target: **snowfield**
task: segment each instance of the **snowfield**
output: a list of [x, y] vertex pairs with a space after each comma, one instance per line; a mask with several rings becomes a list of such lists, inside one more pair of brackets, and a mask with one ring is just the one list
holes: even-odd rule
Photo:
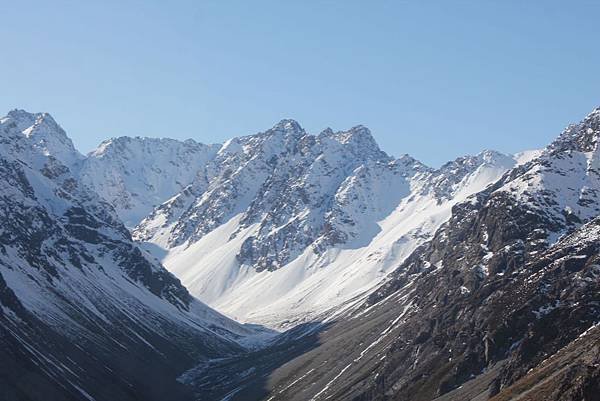
[[[225, 314], [239, 321], [263, 324], [278, 329], [285, 329], [307, 321], [327, 319], [363, 299], [418, 246], [428, 240], [439, 226], [449, 218], [453, 206], [497, 180], [519, 160], [491, 151], [458, 159], [434, 171], [408, 156], [393, 159], [381, 152], [365, 129], [335, 133], [327, 130], [322, 146], [309, 155], [283, 159], [280, 150], [320, 141], [303, 132], [296, 123], [282, 122], [271, 131], [227, 142], [216, 156], [228, 162], [223, 166], [210, 168], [216, 172], [228, 169], [236, 172], [224, 178], [216, 174], [199, 192], [189, 189], [169, 200], [134, 230], [134, 236], [145, 243], [146, 249], [160, 258], [165, 266], [180, 279], [193, 295]], [[244, 258], [244, 249], [250, 242], [254, 247], [251, 255], [260, 254], [255, 260], [276, 260], [269, 268], [257, 268], [252, 258]], [[226, 197], [228, 208], [234, 213], [214, 215], [211, 199]], [[188, 217], [206, 227], [201, 233], [189, 231]], [[298, 241], [279, 242], [281, 232], [287, 236], [291, 226]], [[369, 148], [363, 153], [372, 156], [356, 160], [363, 147]], [[281, 254], [290, 253], [289, 259], [277, 258], [279, 246]], [[259, 161], [277, 159], [273, 166]], [[267, 248], [265, 257], [260, 258], [263, 244]], [[243, 151], [248, 162], [239, 164]], [[358, 131], [361, 141], [351, 142]], [[235, 180], [234, 191], [230, 191], [231, 180]], [[333, 146], [330, 137], [341, 141]], [[272, 209], [278, 210], [277, 217], [272, 216]], [[265, 141], [259, 146], [255, 146], [258, 139]]]

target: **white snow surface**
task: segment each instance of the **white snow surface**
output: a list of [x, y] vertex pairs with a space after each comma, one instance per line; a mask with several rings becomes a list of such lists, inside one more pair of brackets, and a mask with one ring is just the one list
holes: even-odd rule
[[[11, 111], [4, 117], [0, 118], [0, 123], [5, 127], [11, 126], [12, 131], [20, 132], [27, 140], [27, 146], [31, 146], [35, 151], [34, 153], [38, 153], [44, 156], [51, 156], [55, 158], [65, 165], [71, 168], [84, 158], [75, 148], [71, 140], [64, 131], [48, 113], [29, 113], [23, 110], [16, 109]], [[26, 157], [32, 157], [33, 154], [29, 155], [28, 147], [21, 150], [21, 156]]]
[[204, 145], [190, 139], [185, 141], [138, 137], [120, 137], [105, 141], [96, 149], [88, 154], [80, 169], [81, 180], [114, 206], [118, 214], [127, 227], [134, 227], [155, 208], [179, 192], [193, 181], [197, 175], [201, 174], [208, 161], [214, 158], [219, 147], [218, 145]]
[[506, 193], [515, 198], [520, 205], [527, 208], [529, 212], [542, 216], [548, 223], [548, 242], [553, 243], [564, 234], [592, 219], [600, 214], [600, 145], [598, 139], [600, 135], [600, 107], [591, 113], [580, 123], [571, 125], [553, 142], [545, 149], [515, 169], [512, 179], [504, 183], [497, 191]]
[[519, 165], [525, 164], [528, 162], [535, 159], [541, 155], [543, 151], [542, 149], [535, 149], [533, 150], [528, 150], [519, 152], [514, 154], [513, 157], [516, 161], [518, 166]]
[[[188, 189], [161, 206], [133, 232], [147, 243], [147, 249], [161, 257], [164, 265], [179, 278], [192, 294], [213, 307], [238, 321], [258, 323], [279, 329], [285, 329], [306, 321], [321, 320], [355, 304], [366, 296], [418, 246], [430, 238], [438, 227], [450, 217], [452, 206], [494, 182], [518, 162], [513, 158], [493, 151], [458, 159], [437, 170], [430, 169], [408, 156], [394, 160], [379, 150], [363, 126], [339, 133], [328, 130], [316, 137], [306, 135], [295, 122], [285, 121], [274, 127], [275, 131], [232, 140], [223, 145], [215, 160], [227, 160], [227, 178], [216, 175], [204, 182], [199, 190]], [[259, 269], [239, 256], [248, 240], [259, 250], [271, 243], [276, 256], [288, 252], [291, 257], [270, 269]], [[281, 149], [290, 149], [307, 143], [317, 143], [316, 157], [285, 153], [281, 158]], [[191, 234], [185, 224], [196, 218], [205, 229]], [[274, 169], [263, 160], [276, 160]], [[289, 241], [291, 234], [297, 240]]]
[[[130, 227], [139, 223], [133, 230], [134, 238], [180, 279], [193, 295], [225, 314], [243, 322], [261, 323], [281, 330], [310, 320], [324, 320], [359, 302], [386, 279], [416, 247], [428, 240], [449, 217], [454, 204], [465, 201], [477, 201], [471, 196], [504, 177], [495, 191], [509, 193], [524, 209], [545, 216], [549, 222], [549, 241], [556, 241], [564, 232], [598, 215], [600, 200], [600, 159], [597, 141], [600, 109], [595, 110], [580, 124], [571, 126], [547, 149], [522, 152], [509, 156], [491, 150], [457, 159], [435, 170], [406, 155], [395, 160], [380, 150], [366, 127], [359, 126], [338, 133], [328, 128], [318, 135], [309, 135], [294, 120], [283, 120], [266, 132], [232, 139], [221, 145], [204, 145], [191, 141], [182, 142], [165, 139], [119, 138], [106, 141], [85, 157], [77, 152], [63, 130], [47, 115], [13, 111], [1, 123], [14, 123], [18, 132], [39, 151], [36, 155], [18, 154], [38, 170], [54, 156], [82, 181], [113, 205], [120, 218]], [[38, 184], [39, 201], [59, 215], [65, 206], [53, 201], [54, 194]]]
[[[0, 243], [0, 275], [25, 308], [50, 325], [75, 338], [85, 328], [72, 317], [86, 315], [116, 326], [117, 322], [109, 317], [122, 314], [146, 329], [166, 338], [174, 334], [163, 329], [165, 322], [191, 333], [204, 333], [211, 338], [220, 338], [223, 343], [235, 343], [248, 347], [255, 347], [273, 334], [268, 331], [241, 325], [193, 298], [185, 305], [181, 289], [173, 284], [165, 288], [162, 294], [155, 294], [144, 283], [129, 276], [118, 260], [123, 256], [117, 251], [134, 252], [137, 246], [131, 239], [111, 207], [93, 192], [78, 183], [70, 167], [75, 170], [83, 158], [72, 146], [71, 142], [50, 116], [44, 113], [32, 114], [17, 110], [0, 119], [0, 173], [4, 174], [0, 182], [1, 202], [9, 219], [34, 216], [30, 226], [18, 226], [26, 235], [37, 230], [44, 234], [37, 254], [37, 245], [30, 248], [15, 236], [20, 234], [0, 226], [0, 235], [18, 240]], [[102, 242], [86, 241], [70, 235], [69, 227], [88, 227], [111, 242], [111, 246]], [[87, 226], [79, 220], [69, 218], [67, 213], [83, 209], [97, 220]], [[147, 265], [154, 272], [162, 275], [158, 282], [171, 275], [153, 258], [146, 254]], [[143, 334], [131, 333], [143, 340]], [[71, 166], [64, 165], [60, 160], [68, 162]], [[175, 294], [168, 299], [167, 292]]]

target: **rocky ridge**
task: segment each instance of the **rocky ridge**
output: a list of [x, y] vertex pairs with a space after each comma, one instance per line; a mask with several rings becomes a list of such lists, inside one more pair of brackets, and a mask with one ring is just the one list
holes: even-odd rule
[[[8, 400], [37, 400], [43, 395], [45, 400], [122, 399], [191, 399], [192, 393], [175, 380], [178, 374], [204, 359], [244, 352], [255, 343], [251, 338], [269, 333], [258, 328], [240, 325], [199, 302], [161, 264], [138, 247], [110, 204], [82, 184], [71, 168], [82, 160], [79, 154], [66, 154], [75, 150], [48, 114], [29, 115], [22, 112], [12, 112], [0, 121], [0, 222], [0, 353], [3, 363], [0, 385], [0, 398]], [[61, 160], [74, 163], [71, 167]]]

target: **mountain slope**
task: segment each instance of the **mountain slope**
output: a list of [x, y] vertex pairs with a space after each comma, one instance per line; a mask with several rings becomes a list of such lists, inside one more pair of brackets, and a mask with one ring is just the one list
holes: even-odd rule
[[212, 310], [191, 296], [183, 286], [155, 260], [138, 248], [110, 205], [88, 190], [61, 160], [76, 164], [82, 160], [60, 127], [46, 114], [31, 115], [17, 110], [0, 120], [0, 330], [0, 353], [3, 363], [0, 381], [0, 398], [8, 400], [80, 400], [191, 399], [191, 393], [174, 379], [184, 370], [205, 359], [245, 352], [257, 336], [269, 336], [268, 332], [240, 325]]
[[436, 233], [433, 238], [416, 249], [394, 273], [388, 282], [370, 296], [368, 301], [345, 314], [321, 333], [320, 346], [275, 370], [269, 379], [270, 400], [368, 399], [373, 400], [455, 400], [486, 399], [569, 400], [594, 399], [598, 374], [596, 338], [600, 318], [599, 277], [600, 244], [598, 240], [600, 223], [594, 198], [597, 191], [596, 171], [600, 109], [596, 109], [579, 124], [571, 126], [536, 158], [511, 170], [490, 187], [453, 207], [452, 216]]
[[[49, 115], [14, 111], [0, 121], [0, 384], [0, 398], [10, 400], [192, 400], [433, 400], [593, 400], [598, 390], [598, 322], [600, 318], [600, 250], [599, 163], [600, 109], [596, 109], [580, 123], [570, 126], [546, 149], [510, 157], [491, 151], [458, 159], [434, 170], [407, 156], [394, 160], [379, 149], [365, 127], [310, 136], [293, 120], [284, 120], [265, 133], [233, 139], [217, 149], [191, 143], [119, 139], [87, 158], [77, 152], [64, 132]], [[166, 251], [165, 263], [196, 294], [235, 317], [293, 329], [273, 340], [271, 331], [238, 324], [197, 301], [149, 252], [158, 253]], [[120, 216], [129, 216], [172, 195], [135, 228], [134, 237], [147, 243], [135, 243], [109, 201], [121, 205]], [[115, 176], [123, 185], [117, 192], [96, 193]], [[164, 177], [184, 170], [189, 184], [164, 181]], [[164, 161], [182, 156], [185, 161], [163, 170]], [[134, 194], [157, 197], [143, 204]], [[159, 164], [143, 163], [144, 157], [156, 157]]]
[[218, 149], [218, 145], [203, 145], [190, 139], [183, 142], [169, 139], [139, 138], [120, 137], [105, 141], [96, 149], [88, 154], [79, 170], [80, 180], [113, 205], [122, 221], [129, 227], [134, 227], [156, 207], [176, 194], [192, 182], [197, 175], [205, 174], [203, 170], [209, 160], [214, 157]]
[[563, 400], [593, 400], [597, 398], [600, 391], [600, 328], [596, 325], [591, 327], [568, 345], [541, 363], [513, 384], [501, 390], [499, 394], [493, 397], [492, 401], [502, 401], [518, 399], [523, 401], [538, 400], [558, 401]]
[[360, 126], [340, 133], [327, 129], [317, 136], [308, 134], [293, 120], [284, 120], [270, 130], [256, 135], [234, 139], [224, 144], [207, 168], [208, 175], [200, 177], [186, 189], [159, 207], [133, 231], [135, 238], [169, 250], [162, 262], [199, 298], [235, 318], [284, 328], [307, 321], [320, 319], [363, 298], [449, 217], [452, 205], [481, 190], [517, 163], [513, 158], [492, 151], [457, 159], [434, 171], [407, 155], [393, 159], [380, 150], [367, 129]]

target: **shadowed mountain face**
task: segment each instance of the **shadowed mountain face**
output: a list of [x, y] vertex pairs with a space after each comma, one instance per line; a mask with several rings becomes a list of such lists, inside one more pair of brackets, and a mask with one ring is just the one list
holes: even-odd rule
[[[566, 129], [555, 142], [525, 162], [493, 152], [458, 159], [435, 171], [406, 156], [393, 160], [379, 149], [365, 127], [310, 136], [293, 120], [285, 120], [266, 132], [229, 141], [220, 147], [178, 142], [123, 138], [107, 141], [92, 156], [82, 157], [50, 115], [12, 111], [0, 123], [0, 400], [407, 400], [595, 400], [599, 391], [598, 326], [600, 319], [600, 152], [600, 109], [596, 109], [581, 122]], [[294, 328], [277, 336], [262, 327], [236, 323], [199, 301], [149, 253], [162, 256], [170, 269], [220, 307]], [[121, 219], [139, 220], [139, 212], [150, 213], [134, 231], [134, 237], [150, 243], [135, 243]], [[185, 172], [180, 182], [170, 182], [166, 177]]]
[[216, 312], [192, 297], [176, 278], [136, 245], [110, 205], [80, 183], [67, 163], [80, 161], [68, 139], [48, 115], [13, 112], [0, 121], [0, 353], [2, 363], [0, 378], [0, 400], [63, 400], [67, 399], [126, 400], [193, 399], [192, 394], [175, 380], [179, 374], [203, 360], [246, 352], [250, 338], [261, 332], [256, 328], [243, 326]]
[[[598, 370], [596, 323], [600, 320], [600, 221], [597, 216], [597, 157], [600, 110], [595, 110], [583, 122], [568, 129], [536, 159], [505, 174], [497, 183], [453, 208], [451, 219], [439, 229], [432, 240], [419, 247], [363, 305], [340, 319], [321, 334], [320, 346], [276, 370], [270, 379], [271, 399], [276, 400], [433, 400], [489, 399], [566, 400], [596, 399]], [[588, 355], [582, 351], [591, 346]]]
[[452, 206], [497, 179], [517, 162], [515, 158], [491, 151], [459, 158], [437, 169], [431, 169], [407, 155], [394, 159], [380, 150], [367, 128], [360, 126], [337, 132], [327, 129], [317, 135], [308, 134], [294, 120], [283, 120], [265, 132], [233, 139], [221, 145], [204, 145], [191, 141], [123, 137], [106, 140], [86, 156], [78, 153], [64, 132], [49, 116], [12, 111], [9, 119], [18, 121], [20, 132], [31, 140], [37, 150], [53, 157], [69, 169], [76, 180], [110, 204], [127, 227], [133, 227], [133, 237], [181, 279], [192, 295], [236, 318], [284, 329], [312, 320], [322, 320], [342, 307], [362, 300], [400, 263], [418, 246], [431, 238], [436, 229], [449, 218]]

